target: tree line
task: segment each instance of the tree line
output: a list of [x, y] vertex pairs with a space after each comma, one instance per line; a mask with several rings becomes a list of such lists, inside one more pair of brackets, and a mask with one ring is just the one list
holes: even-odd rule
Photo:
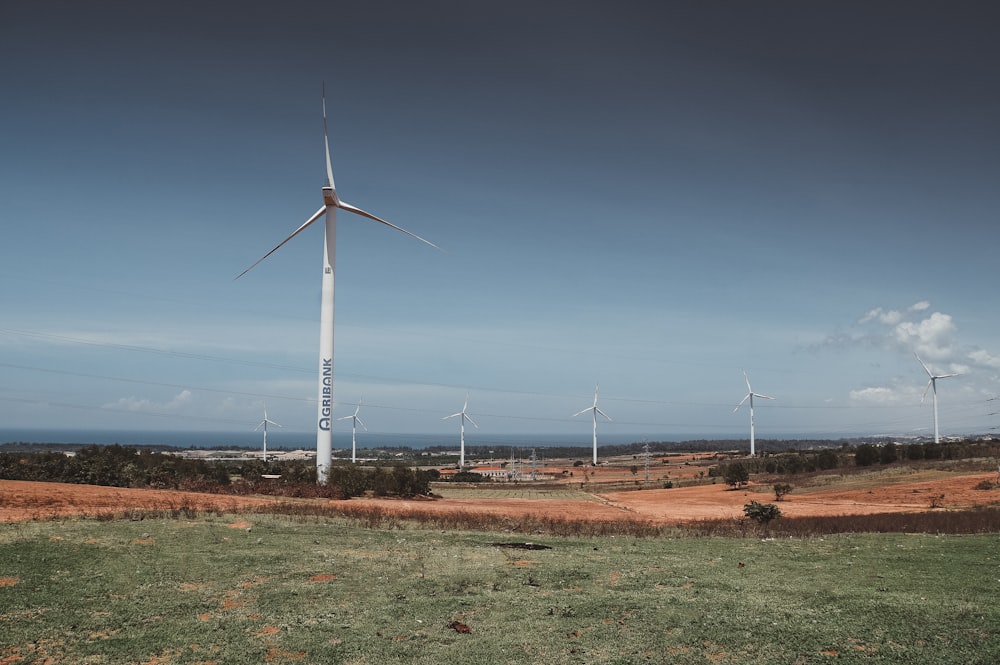
[[403, 466], [381, 467], [370, 469], [349, 465], [331, 467], [327, 484], [318, 487], [315, 465], [311, 460], [272, 461], [265, 464], [262, 460], [216, 461], [189, 458], [113, 444], [83, 446], [72, 455], [53, 451], [0, 453], [0, 479], [55, 482], [123, 487], [182, 490], [237, 494], [277, 494], [291, 496], [320, 496], [343, 499], [368, 494], [376, 496], [413, 496], [430, 494], [430, 481], [437, 479], [438, 472], [416, 470]]
[[708, 477], [722, 477], [728, 484], [736, 486], [747, 481], [750, 473], [760, 473], [790, 475], [855, 466], [865, 467], [877, 464], [885, 465], [899, 461], [944, 460], [954, 460], [978, 458], [1000, 458], [1000, 440], [982, 440], [935, 443], [931, 442], [903, 444], [889, 442], [881, 444], [865, 443], [857, 445], [843, 445], [840, 449], [826, 448], [819, 450], [795, 451], [767, 454], [755, 458], [728, 462], [708, 468]]

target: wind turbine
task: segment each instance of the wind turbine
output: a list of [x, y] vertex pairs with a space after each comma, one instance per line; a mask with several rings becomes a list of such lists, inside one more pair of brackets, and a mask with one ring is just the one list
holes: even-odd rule
[[368, 218], [397, 230], [439, 250], [438, 246], [404, 229], [341, 200], [336, 190], [332, 170], [326, 117], [325, 84], [322, 97], [327, 183], [322, 189], [324, 205], [292, 233], [255, 263], [241, 273], [236, 279], [240, 278], [267, 258], [294, 237], [325, 215], [325, 232], [322, 281], [318, 389], [317, 438], [317, 481], [322, 484], [326, 482], [332, 458], [332, 430], [334, 326], [334, 285], [336, 250], [336, 232], [337, 210], [341, 209]]
[[928, 376], [929, 380], [922, 397], [921, 404], [925, 400], [928, 389], [932, 390], [933, 396], [934, 426], [934, 442], [939, 444], [938, 407], [936, 385], [936, 381], [939, 379], [954, 377], [959, 375], [954, 373], [950, 374], [933, 375], [926, 365], [914, 351], [914, 355]]
[[750, 457], [755, 456], [755, 440], [754, 417], [754, 410], [753, 401], [754, 397], [773, 400], [776, 398], [760, 394], [754, 393], [752, 389], [746, 372], [743, 371], [748, 391], [748, 393], [734, 409], [734, 413], [746, 402], [749, 400], [750, 422]]
[[267, 463], [267, 429], [269, 424], [279, 427], [283, 427], [281, 425], [267, 418], [266, 405], [264, 407], [264, 419], [255, 427], [254, 431], [263, 430], [263, 461]]
[[442, 418], [444, 420], [460, 417], [461, 421], [461, 438], [460, 459], [459, 468], [464, 470], [465, 454], [465, 442], [464, 438], [465, 426], [465, 421], [468, 420], [472, 425], [478, 429], [478, 426], [472, 418], [467, 413], [468, 400], [469, 396], [467, 394], [463, 408], [461, 411]]
[[594, 402], [592, 406], [584, 409], [574, 414], [573, 417], [581, 415], [589, 411], [593, 413], [593, 457], [592, 462], [595, 467], [598, 463], [597, 448], [597, 414], [604, 416], [610, 423], [613, 420], [599, 408], [597, 404], [598, 400], [598, 386], [595, 385], [595, 391]]
[[352, 419], [352, 457], [351, 459], [352, 463], [356, 463], [356, 429], [359, 424], [366, 432], [367, 429], [363, 422], [359, 419], [358, 415], [362, 401], [359, 399], [355, 412], [351, 415], [338, 418], [337, 420], [343, 420]]

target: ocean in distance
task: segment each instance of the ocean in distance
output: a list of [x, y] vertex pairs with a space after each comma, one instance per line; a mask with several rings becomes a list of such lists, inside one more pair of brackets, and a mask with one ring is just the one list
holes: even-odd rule
[[[261, 432], [187, 431], [157, 431], [42, 429], [0, 428], [0, 443], [58, 443], [139, 446], [168, 446], [182, 448], [255, 448], [262, 444]], [[592, 439], [589, 433], [575, 434], [522, 434], [471, 436], [466, 433], [466, 446], [494, 446], [500, 448], [540, 448], [556, 446], [592, 446]], [[458, 437], [454, 435], [438, 434], [358, 433], [357, 442], [359, 448], [366, 449], [407, 447], [413, 449], [422, 449], [434, 446], [459, 447]], [[740, 440], [739, 436], [694, 434], [690, 435], [665, 434], [660, 436], [612, 433], [599, 433], [599, 445], [622, 445], [642, 442], [705, 440]], [[268, 430], [268, 449], [315, 449], [315, 433]], [[351, 438], [349, 432], [334, 433], [333, 450], [351, 449]]]

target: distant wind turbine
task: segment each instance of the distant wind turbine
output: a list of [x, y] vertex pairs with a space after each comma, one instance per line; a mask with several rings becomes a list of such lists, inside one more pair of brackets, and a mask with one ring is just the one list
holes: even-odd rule
[[749, 400], [750, 424], [750, 457], [755, 456], [755, 435], [754, 412], [754, 406], [753, 401], [755, 397], [773, 400], [776, 398], [753, 392], [746, 372], [743, 371], [748, 392], [747, 394], [735, 408], [734, 413], [746, 402]]
[[359, 399], [355, 412], [351, 415], [338, 418], [337, 420], [343, 420], [352, 419], [352, 455], [351, 459], [352, 463], [356, 463], [356, 429], [359, 424], [366, 432], [367, 429], [363, 422], [359, 419], [358, 415], [362, 401]]
[[959, 375], [954, 373], [950, 374], [934, 375], [914, 351], [914, 355], [928, 376], [929, 380], [922, 397], [921, 404], [925, 400], [928, 390], [932, 390], [933, 396], [934, 430], [934, 442], [939, 444], [938, 407], [936, 385], [936, 381], [939, 379], [954, 377]]
[[279, 427], [283, 427], [281, 425], [268, 419], [265, 404], [264, 409], [264, 419], [255, 427], [254, 431], [258, 431], [263, 430], [263, 461], [267, 463], [267, 438], [268, 424]]
[[317, 481], [322, 484], [326, 483], [332, 458], [332, 431], [334, 327], [334, 285], [336, 250], [336, 232], [337, 210], [342, 209], [381, 223], [440, 250], [438, 246], [400, 227], [345, 202], [340, 199], [335, 188], [331, 162], [326, 116], [325, 84], [322, 97], [323, 105], [323, 127], [325, 146], [327, 184], [322, 189], [324, 203], [322, 207], [284, 240], [235, 278], [238, 279], [258, 265], [294, 237], [325, 215], [325, 233], [322, 285], [318, 389], [317, 438]]
[[584, 409], [574, 414], [573, 417], [581, 415], [589, 411], [593, 413], [593, 444], [592, 462], [595, 467], [598, 462], [598, 456], [597, 452], [598, 448], [597, 427], [597, 415], [600, 414], [610, 422], [614, 421], [598, 407], [598, 386], [595, 386], [595, 391], [594, 402], [592, 406]]
[[465, 421], [468, 420], [472, 425], [478, 429], [478, 426], [472, 418], [467, 413], [467, 409], [469, 397], [467, 393], [463, 408], [461, 411], [442, 418], [444, 420], [460, 417], [461, 421], [461, 425], [460, 429], [461, 435], [461, 443], [459, 468], [464, 470], [465, 462], [465, 441], [464, 437], [465, 427]]

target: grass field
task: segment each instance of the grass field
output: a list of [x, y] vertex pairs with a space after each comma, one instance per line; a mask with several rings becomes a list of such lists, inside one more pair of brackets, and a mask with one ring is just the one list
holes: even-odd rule
[[434, 493], [444, 498], [470, 498], [478, 500], [484, 500], [504, 498], [543, 500], [578, 501], [599, 501], [594, 495], [577, 487], [569, 487], [554, 489], [537, 489], [529, 485], [491, 486], [487, 488], [479, 487], [452, 487], [445, 483], [434, 483], [433, 488]]
[[244, 524], [239, 516], [196, 516], [189, 520], [153, 519], [126, 521], [71, 520], [0, 524], [0, 663], [366, 663], [558, 664], [695, 663], [1000, 663], [1000, 539], [996, 536], [854, 535], [774, 540], [706, 538], [562, 538], [539, 535], [533, 542], [551, 549], [524, 549], [526, 536], [422, 529], [366, 530], [344, 520], [254, 515]]

